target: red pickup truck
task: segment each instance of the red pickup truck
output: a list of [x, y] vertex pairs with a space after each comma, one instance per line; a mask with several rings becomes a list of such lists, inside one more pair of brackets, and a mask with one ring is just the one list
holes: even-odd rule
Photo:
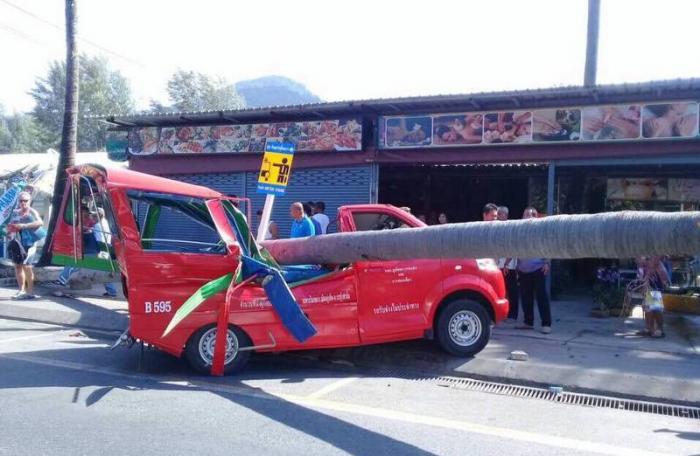
[[[242, 370], [252, 351], [280, 351], [354, 346], [422, 338], [435, 338], [443, 349], [456, 356], [471, 356], [482, 350], [489, 340], [491, 325], [504, 319], [509, 308], [502, 276], [492, 259], [369, 261], [340, 265], [311, 266], [313, 276], [288, 275], [282, 290], [291, 290], [292, 303], [314, 331], [302, 341], [290, 330], [263, 280], [254, 276], [232, 284], [222, 292], [213, 286], [240, 270], [241, 257], [251, 250], [263, 254], [245, 225], [245, 218], [233, 208], [232, 199], [211, 189], [126, 170], [107, 170], [90, 164], [69, 169], [69, 178], [59, 220], [51, 244], [54, 263], [114, 271], [122, 276], [130, 317], [129, 336], [176, 356], [182, 356], [197, 370], [208, 373], [216, 363], [217, 329], [228, 326], [223, 371], [227, 373]], [[391, 205], [357, 205], [340, 207], [337, 222], [339, 231], [406, 229], [425, 226], [422, 221]], [[83, 252], [81, 217], [74, 217], [83, 207], [103, 218], [97, 222], [110, 226], [109, 244], [98, 254]], [[192, 307], [193, 296], [202, 302], [173, 328], [176, 313], [183, 306]], [[178, 228], [193, 222], [202, 228], [194, 238]]]

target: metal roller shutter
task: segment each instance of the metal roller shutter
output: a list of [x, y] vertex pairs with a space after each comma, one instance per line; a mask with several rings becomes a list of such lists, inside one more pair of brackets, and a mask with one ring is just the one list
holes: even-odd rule
[[[187, 240], [205, 242], [217, 242], [220, 238], [215, 232], [179, 214], [173, 214], [167, 210], [163, 210], [156, 233], [156, 237], [170, 239]], [[189, 174], [164, 176], [173, 179], [193, 184], [205, 186], [226, 194], [242, 196], [245, 190], [244, 179], [244, 173]]]
[[237, 173], [219, 173], [197, 174], [184, 174], [169, 176], [164, 176], [172, 179], [177, 180], [197, 185], [205, 186], [225, 194], [242, 196], [245, 191], [245, 173], [241, 172]]
[[[328, 232], [335, 232], [337, 224], [335, 222], [338, 207], [342, 205], [366, 203], [372, 201], [371, 193], [376, 176], [376, 169], [372, 165], [294, 170], [285, 195], [276, 198], [272, 218], [278, 225], [282, 237], [289, 237], [291, 222], [289, 207], [294, 201], [324, 201], [326, 205], [326, 213], [331, 220]], [[226, 194], [251, 198], [253, 219], [252, 227], [257, 234], [257, 220], [256, 211], [263, 208], [265, 196], [257, 193], [257, 172], [190, 174], [166, 176], [172, 179], [209, 187]], [[209, 242], [207, 230], [196, 223], [182, 223], [180, 217], [177, 224], [169, 224], [164, 217], [165, 227], [158, 234], [168, 235], [178, 239]]]
[[[290, 205], [294, 202], [323, 201], [326, 206], [326, 214], [330, 219], [329, 232], [335, 232], [337, 225], [336, 221], [338, 207], [347, 204], [367, 203], [371, 201], [371, 185], [374, 174], [372, 165], [346, 167], [293, 170], [291, 180], [284, 196], [276, 197], [272, 218], [278, 225], [281, 237], [288, 237], [290, 233], [291, 219], [289, 212]], [[256, 193], [257, 179], [257, 173], [248, 172], [246, 178], [246, 195], [252, 200], [253, 214], [264, 206], [265, 195]], [[257, 218], [254, 214], [254, 229], [257, 234]]]

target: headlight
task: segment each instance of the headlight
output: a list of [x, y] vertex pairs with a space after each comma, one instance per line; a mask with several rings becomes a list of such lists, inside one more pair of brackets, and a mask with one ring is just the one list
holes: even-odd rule
[[484, 258], [480, 259], [476, 259], [476, 262], [479, 269], [483, 271], [499, 271], [498, 265], [497, 264], [495, 260], [491, 258]]

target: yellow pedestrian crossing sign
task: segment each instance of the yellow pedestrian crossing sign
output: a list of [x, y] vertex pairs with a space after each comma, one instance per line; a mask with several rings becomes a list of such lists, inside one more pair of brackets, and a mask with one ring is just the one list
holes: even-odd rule
[[291, 143], [273, 142], [268, 142], [266, 145], [258, 179], [258, 185], [257, 189], [258, 193], [280, 195], [284, 193], [290, 179], [293, 159], [294, 155], [295, 145]]

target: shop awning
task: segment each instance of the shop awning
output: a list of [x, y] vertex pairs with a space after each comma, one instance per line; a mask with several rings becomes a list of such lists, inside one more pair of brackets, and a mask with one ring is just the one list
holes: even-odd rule
[[594, 87], [571, 86], [550, 88], [477, 93], [343, 101], [286, 106], [280, 106], [232, 110], [189, 112], [145, 113], [130, 115], [108, 115], [92, 116], [102, 118], [116, 127], [198, 125], [234, 123], [274, 122], [300, 120], [329, 119], [363, 114], [380, 115], [393, 115], [432, 112], [502, 110], [513, 109], [524, 109], [573, 105], [609, 104], [642, 101], [667, 101], [700, 98], [700, 78], [692, 78], [627, 84], [601, 85]]

